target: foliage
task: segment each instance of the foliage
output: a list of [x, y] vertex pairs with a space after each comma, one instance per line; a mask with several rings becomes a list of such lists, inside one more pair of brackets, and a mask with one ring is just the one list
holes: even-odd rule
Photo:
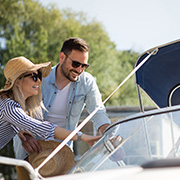
[[[116, 46], [110, 39], [102, 24], [96, 21], [95, 19], [87, 20], [86, 15], [81, 12], [77, 13], [69, 9], [66, 9], [61, 11], [53, 5], [49, 7], [43, 7], [38, 1], [28, 0], [5, 0], [7, 1], [0, 0], [1, 5], [0, 8], [0, 32], [1, 38], [6, 38], [6, 49], [0, 48], [0, 55], [1, 67], [0, 76], [3, 77], [3, 68], [7, 61], [12, 58], [18, 56], [24, 56], [30, 59], [35, 63], [51, 61], [53, 65], [57, 64], [59, 62], [58, 55], [63, 42], [69, 37], [80, 37], [87, 41], [90, 46], [90, 50], [89, 63], [92, 65], [86, 70], [89, 72], [96, 78], [103, 100], [113, 91], [132, 70], [135, 62], [138, 56], [138, 53], [127, 51], [120, 51], [116, 50]], [[136, 91], [132, 78], [123, 87], [119, 89], [107, 103], [107, 105], [136, 105]], [[2, 88], [4, 84], [4, 78], [1, 78], [0, 87]]]

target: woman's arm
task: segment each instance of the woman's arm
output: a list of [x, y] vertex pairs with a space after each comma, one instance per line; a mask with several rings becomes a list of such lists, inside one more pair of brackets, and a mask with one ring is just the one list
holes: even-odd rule
[[[28, 134], [25, 133], [23, 134], [25, 138], [26, 139], [20, 138], [22, 143], [22, 145], [27, 152], [31, 153], [36, 152], [38, 153], [42, 151], [41, 147], [37, 140], [32, 136], [31, 136]], [[64, 140], [71, 132], [71, 131], [64, 129], [60, 127], [56, 127], [55, 130], [55, 139]], [[92, 136], [84, 134], [81, 135], [81, 140], [87, 143], [91, 146], [95, 143], [95, 141], [99, 140], [101, 136]], [[76, 135], [71, 139], [75, 141], [78, 139], [78, 136]]]
[[[52, 140], [56, 139], [63, 140], [72, 132], [70, 130], [64, 129], [46, 121], [40, 121], [33, 118], [32, 118], [26, 114], [25, 113], [18, 103], [17, 103], [12, 100], [10, 101], [12, 106], [6, 106], [7, 110], [6, 112], [10, 112], [5, 114], [6, 118], [6, 119], [11, 125], [12, 126], [16, 127], [24, 131], [31, 132], [29, 133], [35, 134], [41, 138], [47, 140]], [[90, 135], [82, 134], [81, 140], [88, 143], [88, 144], [92, 146], [96, 140], [100, 139], [100, 136], [95, 137]], [[72, 139], [73, 140], [77, 140], [79, 136], [75, 135]], [[26, 141], [22, 142], [26, 144], [31, 141], [28, 140], [25, 140]], [[21, 139], [22, 141], [24, 140], [22, 139]], [[35, 140], [34, 138], [33, 142]], [[34, 146], [37, 147], [37, 146], [38, 145]], [[26, 148], [25, 148], [26, 150], [28, 149]]]
[[[63, 140], [72, 132], [68, 130], [57, 126], [55, 129], [55, 130], [54, 138], [56, 139]], [[87, 143], [92, 146], [93, 145], [95, 141], [99, 140], [101, 137], [102, 136], [93, 136], [85, 134], [82, 134], [81, 139], [83, 141]], [[78, 137], [77, 133], [71, 140], [77, 141]]]

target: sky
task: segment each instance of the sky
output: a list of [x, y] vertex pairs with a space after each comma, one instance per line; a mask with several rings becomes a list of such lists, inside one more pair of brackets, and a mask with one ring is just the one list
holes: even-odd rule
[[164, 44], [179, 39], [180, 35], [180, 0], [120, 0], [38, 0], [42, 5], [47, 6], [51, 3], [56, 4], [60, 10], [68, 8], [75, 12], [82, 12], [86, 13], [86, 17], [92, 19], [94, 18], [104, 26], [104, 30], [107, 32], [110, 39], [112, 41], [116, 44], [118, 50], [133, 50], [142, 53], [147, 50], [156, 46]]

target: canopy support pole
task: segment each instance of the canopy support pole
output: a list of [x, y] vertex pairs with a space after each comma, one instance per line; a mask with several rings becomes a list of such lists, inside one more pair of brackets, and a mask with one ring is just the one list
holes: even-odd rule
[[140, 109], [141, 112], [144, 112], [144, 109], [142, 100], [141, 95], [140, 88], [136, 83], [136, 85], [138, 96]]

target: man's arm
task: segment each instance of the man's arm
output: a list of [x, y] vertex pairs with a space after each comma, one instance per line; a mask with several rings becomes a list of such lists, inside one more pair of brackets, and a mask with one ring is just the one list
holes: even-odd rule
[[87, 92], [85, 100], [86, 108], [87, 111], [90, 115], [96, 108], [101, 107], [92, 118], [93, 123], [95, 128], [99, 131], [100, 135], [102, 135], [107, 127], [110, 125], [111, 121], [106, 113], [106, 110], [104, 104], [103, 106], [102, 98], [101, 94], [94, 78], [92, 75], [86, 72], [84, 72], [84, 82], [86, 82], [84, 86], [86, 87], [86, 92]]

